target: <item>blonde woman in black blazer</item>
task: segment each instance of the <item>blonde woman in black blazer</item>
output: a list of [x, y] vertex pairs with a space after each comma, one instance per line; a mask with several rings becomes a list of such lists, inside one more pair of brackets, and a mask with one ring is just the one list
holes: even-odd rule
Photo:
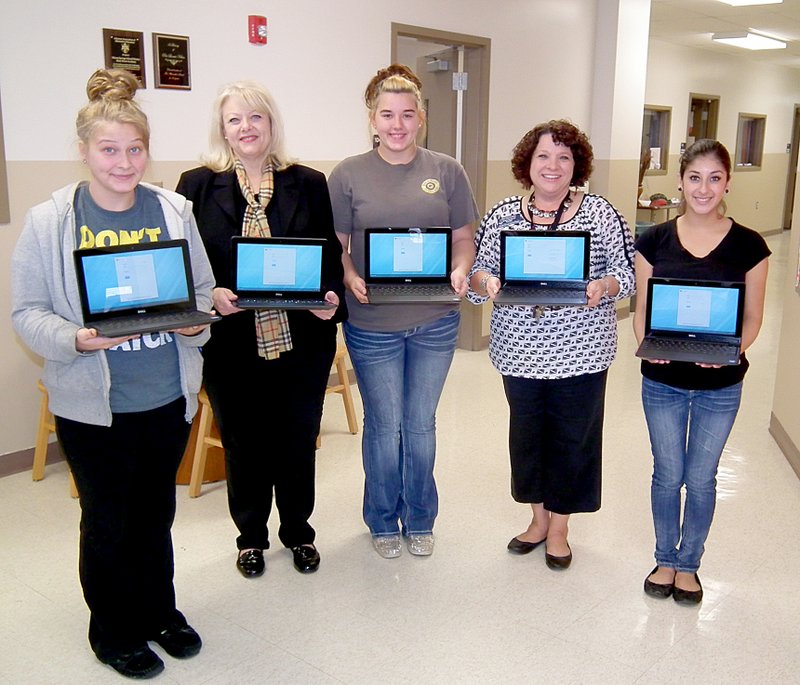
[[[273, 496], [280, 515], [279, 539], [293, 554], [294, 566], [303, 574], [317, 570], [320, 558], [314, 543], [316, 533], [308, 522], [314, 507], [315, 448], [327, 382], [336, 348], [336, 324], [346, 318], [340, 244], [335, 235], [327, 185], [323, 173], [289, 162], [283, 150], [283, 127], [272, 97], [261, 85], [242, 81], [225, 87], [215, 101], [210, 150], [205, 166], [183, 173], [176, 190], [193, 202], [193, 209], [216, 279], [214, 309], [223, 316], [203, 350], [205, 386], [219, 427], [226, 457], [229, 510], [239, 531], [237, 569], [246, 577], [260, 576], [265, 568], [263, 551], [271, 546], [267, 527]], [[327, 301], [339, 306], [334, 310], [288, 311], [281, 328], [291, 343], [265, 355], [256, 333], [256, 313], [237, 308], [231, 281], [231, 238], [252, 229], [254, 219], [273, 236], [326, 238], [321, 276]]]

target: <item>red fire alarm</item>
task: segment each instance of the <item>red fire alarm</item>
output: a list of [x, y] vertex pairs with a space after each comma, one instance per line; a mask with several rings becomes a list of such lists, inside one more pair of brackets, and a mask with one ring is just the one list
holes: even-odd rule
[[248, 32], [249, 42], [253, 44], [258, 44], [262, 45], [267, 43], [267, 21], [266, 17], [257, 15], [249, 15], [248, 20]]

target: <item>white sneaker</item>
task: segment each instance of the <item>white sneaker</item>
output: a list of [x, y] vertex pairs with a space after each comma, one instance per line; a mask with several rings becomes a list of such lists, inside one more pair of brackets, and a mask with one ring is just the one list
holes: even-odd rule
[[432, 554], [434, 547], [434, 538], [433, 534], [410, 534], [407, 538], [407, 544], [409, 552], [414, 555], [421, 556], [428, 556]]
[[402, 551], [400, 535], [393, 535], [373, 536], [372, 541], [374, 548], [380, 556], [387, 559], [399, 557]]

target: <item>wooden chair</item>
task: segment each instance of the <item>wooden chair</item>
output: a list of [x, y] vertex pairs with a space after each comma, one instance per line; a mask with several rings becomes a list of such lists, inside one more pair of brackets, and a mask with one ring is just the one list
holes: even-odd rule
[[[54, 418], [49, 409], [49, 400], [47, 391], [42, 382], [38, 380], [37, 385], [42, 394], [40, 405], [39, 418], [32, 468], [32, 481], [39, 481], [44, 478], [49, 440], [50, 434], [55, 432]], [[70, 495], [74, 498], [78, 498], [78, 492], [71, 472], [69, 472]]]
[[[214, 421], [213, 412], [205, 389], [201, 389], [198, 398], [200, 406], [196, 441], [189, 483], [189, 496], [194, 498], [200, 495], [205, 474], [209, 448], [214, 447], [221, 448], [222, 444]], [[339, 393], [343, 399], [349, 432], [355, 435], [358, 431], [358, 424], [355, 412], [346, 364], [347, 349], [343, 342], [339, 342], [332, 367], [335, 371], [337, 378], [337, 382], [327, 387], [326, 393]], [[317, 448], [321, 443], [320, 436], [317, 436]]]

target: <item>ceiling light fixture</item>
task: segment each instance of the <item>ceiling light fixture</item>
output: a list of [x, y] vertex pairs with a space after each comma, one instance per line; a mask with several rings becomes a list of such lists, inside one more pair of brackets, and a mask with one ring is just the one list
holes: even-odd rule
[[732, 6], [745, 6], [758, 5], [777, 4], [781, 4], [784, 0], [719, 0], [719, 1]]
[[747, 31], [738, 31], [736, 32], [722, 32], [712, 34], [712, 40], [725, 44], [737, 47], [753, 50], [760, 50], [781, 49], [786, 48], [786, 43], [783, 41]]

